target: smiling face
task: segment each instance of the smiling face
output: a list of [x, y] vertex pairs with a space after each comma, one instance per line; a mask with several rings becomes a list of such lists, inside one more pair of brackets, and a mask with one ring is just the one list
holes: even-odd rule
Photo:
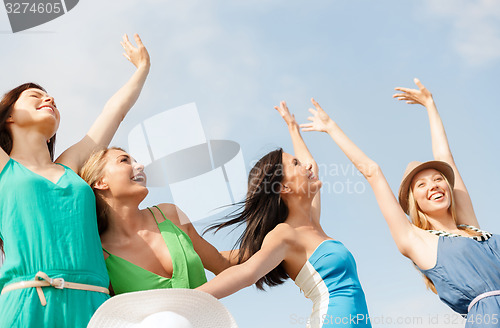
[[287, 153], [283, 153], [283, 171], [284, 175], [283, 184], [286, 192], [289, 188], [290, 194], [305, 196], [312, 199], [316, 193], [320, 190], [322, 183], [313, 173], [311, 164], [307, 167], [295, 157]]
[[[122, 150], [114, 149], [110, 149], [106, 154], [105, 159], [106, 163], [104, 167], [104, 174], [101, 180], [101, 185], [105, 186], [105, 189], [109, 190], [114, 197], [119, 197], [123, 195], [134, 195], [138, 193], [145, 196], [148, 192], [146, 185], [147, 179], [145, 173], [143, 172], [144, 166], [136, 162], [129, 154]], [[102, 189], [97, 184], [96, 185], [97, 189]]]
[[45, 91], [35, 88], [30, 88], [24, 91], [23, 91], [15, 103], [12, 110], [10, 122], [21, 126], [41, 122], [46, 129], [45, 129], [49, 135], [48, 138], [52, 137], [57, 130], [60, 122], [60, 114], [57, 108], [53, 97], [49, 96]]
[[421, 211], [427, 214], [442, 212], [447, 212], [451, 204], [452, 191], [449, 185], [441, 173], [434, 169], [426, 169], [415, 175], [412, 181], [411, 185], [413, 196], [417, 204]]

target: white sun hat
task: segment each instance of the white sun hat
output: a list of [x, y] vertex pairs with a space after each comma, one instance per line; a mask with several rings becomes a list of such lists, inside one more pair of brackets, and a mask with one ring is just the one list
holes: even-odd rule
[[125, 293], [112, 297], [101, 305], [94, 314], [86, 328], [104, 328], [121, 327], [150, 328], [237, 328], [237, 324], [231, 314], [222, 303], [208, 293], [190, 289], [157, 289], [144, 291]]

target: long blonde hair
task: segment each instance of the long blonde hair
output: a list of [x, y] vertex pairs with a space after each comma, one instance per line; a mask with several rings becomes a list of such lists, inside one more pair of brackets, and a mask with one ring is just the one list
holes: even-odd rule
[[88, 183], [94, 192], [96, 200], [98, 230], [100, 235], [106, 231], [109, 225], [108, 214], [109, 207], [103, 198], [99, 190], [95, 188], [95, 184], [104, 176], [104, 170], [107, 162], [106, 157], [107, 153], [111, 150], [116, 150], [125, 151], [121, 148], [117, 147], [111, 147], [95, 151], [88, 159], [81, 168], [80, 173], [81, 178]]
[[[420, 208], [417, 203], [414, 197], [412, 188], [411, 184], [409, 185], [408, 202], [409, 216], [413, 224], [419, 228], [426, 230], [432, 230], [432, 224], [428, 221], [427, 216]], [[445, 176], [440, 172], [441, 175], [447, 184], [450, 191], [450, 205], [448, 209], [455, 223], [457, 223], [457, 218], [453, 190], [449, 182]], [[427, 276], [422, 273], [422, 274], [426, 287], [436, 294], [438, 293], [433, 283]]]

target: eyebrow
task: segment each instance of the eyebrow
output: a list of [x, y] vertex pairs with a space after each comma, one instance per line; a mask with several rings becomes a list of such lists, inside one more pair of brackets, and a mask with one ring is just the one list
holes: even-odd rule
[[118, 158], [122, 157], [130, 158], [130, 156], [126, 154], [121, 154], [117, 156], [116, 159], [120, 159]]
[[48, 94], [45, 93], [40, 90], [36, 89], [29, 89], [25, 92], [30, 93], [35, 93], [42, 96], [46, 96], [47, 95], [48, 97]]

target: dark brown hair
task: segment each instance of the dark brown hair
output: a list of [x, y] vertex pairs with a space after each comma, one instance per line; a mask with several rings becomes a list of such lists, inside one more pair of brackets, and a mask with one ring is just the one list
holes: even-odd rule
[[[8, 155], [11, 152], [13, 144], [12, 136], [7, 126], [6, 121], [10, 116], [12, 112], [13, 106], [23, 92], [29, 89], [33, 88], [41, 90], [45, 92], [47, 91], [39, 85], [35, 83], [30, 82], [21, 85], [11, 90], [4, 95], [0, 102], [0, 146]], [[54, 154], [55, 142], [56, 136], [54, 135], [47, 144], [51, 159], [54, 160]]]
[[[283, 178], [283, 166], [282, 157], [283, 151], [281, 148], [267, 154], [258, 161], [250, 172], [248, 182], [248, 189], [246, 197], [237, 210], [227, 217], [231, 219], [226, 222], [210, 226], [206, 231], [215, 230], [215, 232], [221, 229], [229, 226], [246, 224], [243, 234], [238, 239], [234, 248], [239, 248], [239, 263], [259, 251], [267, 234], [279, 224], [284, 222], [288, 216], [289, 212], [288, 208], [280, 196]], [[281, 262], [277, 267], [256, 282], [257, 288], [263, 290], [264, 284], [271, 287], [284, 283], [289, 277]]]

